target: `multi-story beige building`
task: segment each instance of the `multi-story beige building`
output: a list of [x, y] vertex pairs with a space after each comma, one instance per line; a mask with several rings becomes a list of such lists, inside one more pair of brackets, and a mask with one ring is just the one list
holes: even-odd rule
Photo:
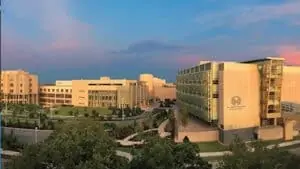
[[139, 78], [140, 81], [144, 81], [148, 87], [149, 92], [151, 97], [154, 98], [159, 98], [160, 100], [169, 99], [176, 99], [176, 88], [175, 84], [167, 83], [165, 79], [161, 79], [152, 75], [153, 74], [141, 74]]
[[8, 70], [4, 71], [1, 71], [1, 101], [4, 102], [14, 103], [25, 104], [38, 104], [38, 91], [39, 85], [38, 80], [38, 76], [36, 75], [31, 74], [22, 70]]
[[165, 84], [161, 86], [154, 86], [154, 91], [153, 95], [155, 98], [159, 98], [160, 100], [171, 99], [176, 99], [176, 86], [175, 84], [167, 83], [169, 84]]
[[300, 67], [296, 67], [284, 66], [284, 59], [280, 58], [270, 57], [264, 59], [242, 62], [243, 63], [231, 62], [202, 62], [194, 67], [180, 71], [177, 76], [177, 100], [181, 108], [185, 107], [187, 111], [197, 117], [218, 127], [218, 139], [223, 142], [227, 143], [232, 140], [235, 134], [239, 135], [243, 139], [250, 140], [255, 138], [266, 139], [292, 138], [294, 132], [291, 124], [282, 118], [282, 102], [289, 102], [300, 103]]
[[127, 106], [131, 107], [140, 106], [140, 107], [148, 105], [148, 88], [145, 82], [135, 80], [119, 79], [111, 79], [108, 77], [102, 77], [97, 80], [83, 80], [61, 81], [57, 81], [55, 85], [44, 85], [40, 87], [41, 94], [40, 98], [41, 100], [41, 104], [45, 106], [66, 105], [70, 105], [84, 107], [123, 107]]
[[40, 96], [39, 94], [40, 104], [43, 105], [45, 107], [52, 107], [55, 105], [72, 105], [72, 81], [56, 81], [56, 83], [54, 84], [49, 84], [41, 85], [39, 91], [40, 89]]

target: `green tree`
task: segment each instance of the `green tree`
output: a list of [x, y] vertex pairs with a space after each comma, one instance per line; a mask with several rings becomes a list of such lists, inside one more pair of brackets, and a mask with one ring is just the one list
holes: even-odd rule
[[179, 115], [180, 120], [182, 125], [185, 126], [188, 124], [189, 115], [187, 110], [186, 107], [182, 107], [180, 110]]
[[69, 112], [68, 110], [68, 114], [71, 116], [73, 116], [73, 111], [71, 109]]
[[57, 111], [56, 109], [54, 112], [55, 115], [58, 115], [59, 113], [58, 109]]
[[239, 169], [243, 168], [248, 169], [300, 169], [300, 157], [295, 156], [286, 151], [278, 149], [275, 145], [275, 148], [271, 149], [266, 148], [260, 141], [256, 142], [252, 144], [248, 145], [239, 139], [237, 137], [230, 146], [233, 155], [225, 156], [219, 164], [219, 169]]
[[116, 155], [116, 148], [117, 144], [105, 133], [102, 126], [92, 121], [74, 121], [58, 128], [45, 142], [29, 146], [22, 152], [22, 156], [12, 161], [9, 165], [9, 169], [37, 169], [41, 168], [74, 169], [101, 169], [108, 168], [106, 169], [124, 168], [128, 161], [124, 158]]
[[209, 164], [197, 155], [199, 151], [198, 146], [191, 143], [175, 144], [168, 140], [158, 138], [154, 138], [134, 157], [129, 166], [130, 169], [142, 169], [140, 168], [147, 169], [211, 169], [211, 165]]
[[97, 112], [94, 108], [92, 111], [92, 117], [95, 119], [99, 117], [99, 112]]
[[74, 116], [77, 118], [79, 115], [79, 110], [77, 108], [75, 112], [74, 111]]

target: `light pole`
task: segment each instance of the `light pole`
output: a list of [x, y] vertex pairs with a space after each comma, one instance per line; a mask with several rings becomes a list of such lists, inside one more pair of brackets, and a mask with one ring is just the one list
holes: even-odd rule
[[39, 116], [39, 120], [38, 127], [40, 130], [41, 117], [41, 111], [39, 110], [38, 112]]
[[122, 116], [122, 121], [124, 121], [124, 98], [122, 96], [121, 101]]

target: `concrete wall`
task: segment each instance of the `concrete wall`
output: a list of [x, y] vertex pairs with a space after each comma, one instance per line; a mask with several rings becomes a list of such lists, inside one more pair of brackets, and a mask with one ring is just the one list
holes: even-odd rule
[[285, 66], [283, 70], [283, 74], [282, 93], [282, 101], [291, 102], [300, 104], [300, 67], [292, 66]]
[[219, 98], [218, 115], [219, 123], [220, 127], [224, 130], [230, 130], [247, 128], [256, 127], [260, 125], [260, 90], [259, 88], [260, 84], [260, 80], [258, 71], [256, 65], [247, 64], [231, 63], [225, 63], [220, 65], [219, 78]]
[[225, 130], [219, 129], [219, 141], [223, 143], [224, 144], [228, 144], [232, 143], [236, 136], [240, 139], [244, 140], [245, 141], [250, 141], [255, 139], [255, 131], [256, 127], [251, 127], [253, 128], [245, 128], [230, 130]]
[[175, 141], [178, 142], [183, 142], [183, 138], [184, 140], [185, 136], [187, 136], [191, 142], [210, 142], [217, 141], [218, 139], [219, 134], [218, 130], [213, 130], [209, 131], [203, 131], [187, 132], [178, 132], [177, 140], [176, 138]]
[[258, 139], [265, 140], [275, 140], [282, 139], [283, 137], [283, 127], [279, 126], [267, 126], [269, 127], [260, 128], [259, 127], [257, 131], [258, 137]]
[[[19, 142], [26, 144], [31, 144], [35, 143], [35, 130], [33, 129], [26, 129], [18, 128], [2, 127], [4, 130], [2, 134], [8, 135], [12, 132], [16, 137]], [[37, 140], [38, 142], [43, 141], [48, 138], [53, 131], [51, 130], [37, 130]]]
[[173, 87], [156, 86], [154, 86], [154, 87], [154, 97], [161, 99], [159, 100], [170, 99], [176, 99], [176, 88], [175, 86]]

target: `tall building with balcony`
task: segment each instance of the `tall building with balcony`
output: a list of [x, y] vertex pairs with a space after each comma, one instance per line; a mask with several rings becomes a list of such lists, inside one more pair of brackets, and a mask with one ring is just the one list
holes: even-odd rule
[[201, 119], [207, 122], [212, 123], [217, 120], [217, 114], [218, 82], [218, 62], [200, 62], [199, 65], [180, 71], [177, 76], [176, 89], [177, 100], [180, 106], [181, 107], [185, 107], [188, 112]]
[[218, 140], [225, 143], [230, 142], [236, 135], [245, 140], [250, 140], [258, 138], [268, 140], [272, 139], [291, 138], [293, 135], [293, 128], [287, 128], [291, 124], [282, 117], [282, 104], [286, 102], [300, 103], [300, 67], [284, 66], [284, 58], [269, 57], [263, 59], [241, 62], [203, 62], [193, 67], [179, 71], [177, 78], [177, 100], [181, 108], [185, 108], [189, 113], [203, 121], [207, 122], [218, 128]]
[[1, 71], [1, 101], [4, 102], [10, 103], [27, 104], [39, 104], [38, 94], [39, 90], [38, 89], [39, 87], [38, 76], [22, 70], [4, 70], [6, 71]]

